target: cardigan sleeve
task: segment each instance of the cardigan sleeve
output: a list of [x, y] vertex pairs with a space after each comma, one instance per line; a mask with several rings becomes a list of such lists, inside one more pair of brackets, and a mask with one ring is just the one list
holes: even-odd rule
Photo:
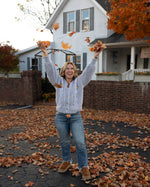
[[96, 64], [96, 59], [92, 59], [92, 60], [86, 67], [83, 71], [81, 75], [79, 75], [78, 79], [82, 84], [84, 88], [88, 83], [89, 83], [92, 78], [92, 76], [95, 71], [96, 67], [95, 68]]
[[47, 74], [47, 76], [49, 80], [54, 87], [55, 83], [59, 83], [61, 79], [61, 78], [57, 71], [56, 70], [55, 64], [54, 64], [48, 56], [46, 56], [45, 58], [44, 56], [45, 62], [45, 70]]

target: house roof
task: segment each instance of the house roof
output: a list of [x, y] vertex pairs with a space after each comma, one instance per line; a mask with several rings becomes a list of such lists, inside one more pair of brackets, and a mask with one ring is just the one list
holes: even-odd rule
[[[20, 50], [14, 54], [18, 55], [22, 55], [26, 53], [27, 53], [38, 50], [39, 49], [40, 50], [38, 46], [36, 45], [22, 50]], [[54, 44], [54, 42], [51, 42], [50, 48], [53, 48]]]
[[17, 53], [16, 51], [16, 55], [20, 55], [33, 51], [38, 49], [39, 48], [36, 44], [36, 46], [32, 46], [32, 47], [21, 50], [20, 49]]
[[94, 44], [97, 43], [98, 39], [99, 40], [104, 43], [105, 43], [107, 47], [115, 47], [119, 46], [122, 47], [120, 46], [124, 47], [127, 46], [125, 47], [132, 46], [149, 46], [149, 43], [146, 41], [150, 40], [150, 37], [145, 37], [144, 40], [139, 39], [135, 41], [130, 41], [126, 40], [125, 36], [123, 34], [113, 33], [112, 35], [107, 38], [98, 38], [92, 41], [90, 44]]
[[91, 42], [91, 44], [95, 44], [98, 40], [102, 41], [103, 43], [107, 43], [122, 42], [126, 42], [127, 41], [124, 35], [122, 34], [113, 33], [110, 37], [106, 38], [98, 38]]
[[[52, 27], [52, 25], [56, 18], [59, 14], [60, 12], [68, 2], [68, 0], [61, 0], [59, 4], [56, 8], [52, 15], [48, 21], [46, 25], [46, 28], [50, 29], [48, 28]], [[99, 4], [105, 11], [109, 11], [110, 9], [110, 4], [108, 0], [92, 0]]]
[[94, 0], [101, 5], [106, 11], [110, 11], [111, 7], [111, 5], [109, 1], [107, 0]]
[[59, 4], [56, 8], [48, 21], [46, 25], [46, 28], [50, 29], [48, 28], [52, 27], [52, 25], [56, 18], [59, 14], [60, 12], [66, 4], [68, 1], [69, 0], [61, 0]]

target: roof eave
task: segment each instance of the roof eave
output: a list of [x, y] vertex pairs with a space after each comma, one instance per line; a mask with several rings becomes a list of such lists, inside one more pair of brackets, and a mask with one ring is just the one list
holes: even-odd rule
[[107, 43], [105, 44], [107, 48], [111, 48], [122, 47], [129, 47], [134, 46], [139, 47], [150, 46], [150, 45], [147, 40], [143, 41], [133, 41], [121, 42]]
[[107, 15], [107, 11], [95, 0], [91, 0], [101, 11], [106, 17]]
[[20, 49], [17, 53], [16, 51], [16, 55], [21, 55], [26, 53], [31, 52], [38, 49], [39, 48], [36, 44], [36, 46], [32, 46], [32, 47], [21, 50]]
[[56, 18], [59, 14], [61, 10], [62, 10], [66, 3], [67, 2], [70, 0], [62, 0], [56, 8], [52, 15], [47, 23], [45, 27], [47, 28], [45, 29], [49, 29], [53, 26], [52, 25], [54, 22]]

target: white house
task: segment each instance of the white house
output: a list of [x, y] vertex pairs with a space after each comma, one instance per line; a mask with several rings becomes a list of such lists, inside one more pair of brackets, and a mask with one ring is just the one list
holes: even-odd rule
[[[90, 45], [95, 44], [99, 40], [105, 43], [107, 47], [100, 55], [97, 63], [96, 72], [94, 73], [107, 72], [118, 72], [123, 75], [127, 75], [134, 72], [135, 70], [139, 69], [143, 71], [150, 71], [150, 45], [145, 41], [127, 41], [123, 35], [116, 34], [111, 30], [107, 30], [107, 22], [108, 18], [106, 14], [107, 11], [110, 10], [110, 4], [105, 0], [61, 0], [60, 3], [49, 20], [46, 26], [47, 29], [52, 29], [53, 23], [60, 23], [60, 28], [56, 30], [53, 30], [53, 44], [49, 47], [56, 50], [55, 54], [50, 53], [53, 61], [61, 68], [65, 61], [70, 60], [75, 62], [78, 69], [83, 70], [87, 64], [92, 60], [93, 54], [89, 49], [89, 43], [85, 42], [86, 37], [89, 37], [91, 42]], [[41, 62], [42, 60], [40, 56], [38, 56], [38, 61], [34, 59], [34, 55], [38, 53], [37, 50], [37, 46], [33, 49], [29, 50], [24, 50], [27, 52], [21, 53], [20, 59], [26, 63], [20, 63], [20, 70], [30, 69], [38, 64], [39, 70], [42, 70], [42, 76], [46, 75], [45, 74], [44, 66], [41, 66]], [[61, 42], [63, 42], [73, 46], [66, 52], [61, 52], [56, 49], [63, 50]], [[69, 37], [69, 33], [73, 31], [77, 32], [71, 36], [73, 37]], [[96, 74], [94, 74], [93, 79], [96, 79]], [[77, 55], [75, 57], [72, 53]], [[148, 53], [144, 52], [148, 50]], [[124, 81], [127, 78], [123, 78]]]
[[[53, 14], [50, 18], [46, 26], [48, 29], [52, 28], [53, 23], [60, 23], [60, 28], [54, 32], [53, 39], [55, 48], [61, 49], [61, 41], [70, 45], [72, 45], [71, 51], [76, 54], [77, 63], [77, 67], [81, 70], [89, 63], [93, 55], [93, 53], [89, 51], [89, 47], [86, 41], [85, 42], [86, 37], [90, 37], [91, 44], [93, 44], [99, 40], [106, 43], [107, 48], [101, 54], [98, 61], [97, 66], [96, 72], [117, 72], [125, 74], [132, 72], [129, 70], [139, 69], [143, 69], [150, 70], [150, 55], [141, 58], [141, 51], [145, 49], [150, 46], [146, 41], [127, 41], [124, 36], [115, 33], [111, 30], [107, 30], [107, 22], [108, 18], [105, 12], [110, 9], [110, 5], [108, 1], [102, 0], [62, 0], [57, 8]], [[55, 62], [61, 67], [68, 58], [62, 54], [58, 54], [60, 55], [55, 55]], [[73, 29], [76, 33], [71, 37], [68, 35]], [[92, 79], [96, 79], [95, 75]], [[150, 49], [148, 53], [150, 54]]]

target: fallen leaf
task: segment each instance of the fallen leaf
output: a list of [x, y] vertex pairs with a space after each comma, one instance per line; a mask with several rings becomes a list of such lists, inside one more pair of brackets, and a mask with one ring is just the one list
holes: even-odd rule
[[26, 186], [24, 187], [29, 187], [34, 185], [34, 183], [30, 181], [24, 185]]

